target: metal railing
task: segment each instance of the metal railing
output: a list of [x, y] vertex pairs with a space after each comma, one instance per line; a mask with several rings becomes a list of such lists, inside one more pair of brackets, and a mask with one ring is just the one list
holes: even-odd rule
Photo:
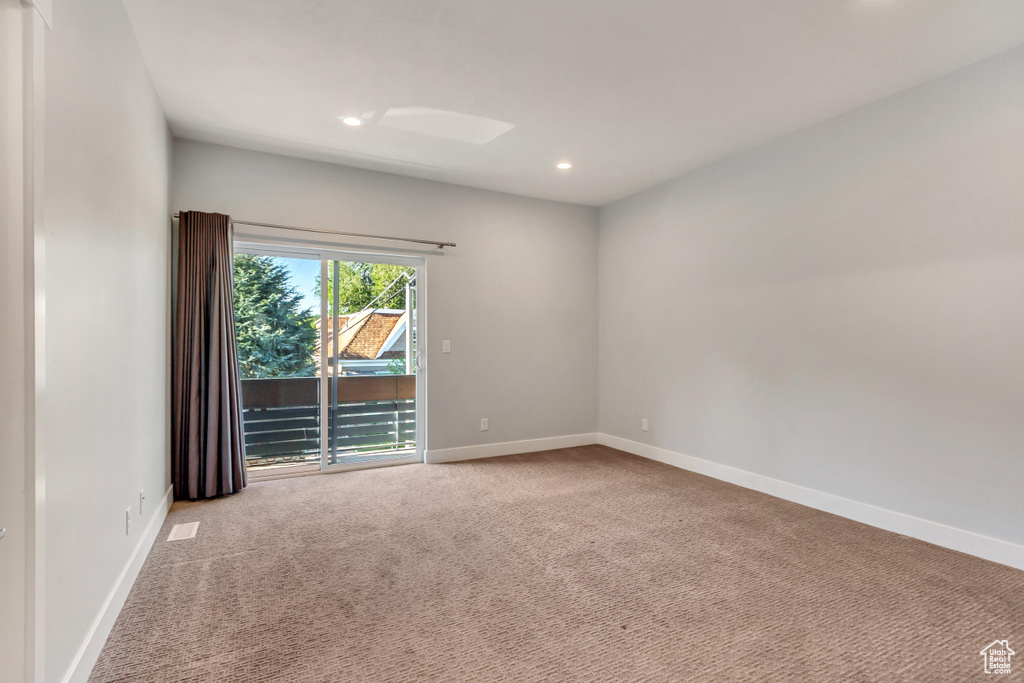
[[[320, 377], [277, 379], [242, 379], [243, 426], [247, 466], [251, 468], [319, 462], [321, 455]], [[328, 453], [332, 463], [370, 454], [415, 448], [416, 403], [414, 375], [342, 376], [336, 383], [337, 406], [328, 424]]]

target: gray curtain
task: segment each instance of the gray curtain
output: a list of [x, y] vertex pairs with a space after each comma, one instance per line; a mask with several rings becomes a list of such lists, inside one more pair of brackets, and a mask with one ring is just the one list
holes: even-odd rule
[[245, 456], [241, 412], [241, 390], [233, 306], [233, 257], [231, 220], [225, 215], [190, 211], [180, 213], [177, 279], [176, 326], [173, 353], [172, 448], [172, 474], [175, 498], [192, 500], [234, 493], [246, 486]]

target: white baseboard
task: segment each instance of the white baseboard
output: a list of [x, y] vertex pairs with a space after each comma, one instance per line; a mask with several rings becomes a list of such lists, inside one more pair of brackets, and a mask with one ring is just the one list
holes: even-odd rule
[[425, 462], [433, 464], [501, 456], [588, 445], [596, 443], [598, 435], [593, 433], [553, 437], [452, 448], [427, 450], [424, 455]]
[[1024, 570], [1024, 546], [838, 496], [729, 466], [599, 432], [596, 440], [600, 444], [751, 489], [870, 525], [1016, 568]]
[[91, 672], [125, 602], [157, 537], [173, 501], [173, 487], [169, 487], [152, 515], [140, 539], [91, 626], [82, 645], [79, 649], [67, 671], [61, 679], [62, 683], [85, 683]]

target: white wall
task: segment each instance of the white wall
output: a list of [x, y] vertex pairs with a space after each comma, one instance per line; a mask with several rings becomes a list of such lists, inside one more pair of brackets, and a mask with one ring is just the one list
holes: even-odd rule
[[[171, 137], [123, 7], [119, 0], [57, 0], [54, 9], [54, 30], [46, 38], [46, 124], [47, 332], [46, 445], [47, 468], [46, 681], [61, 681], [80, 655], [84, 658], [76, 677], [87, 675], [124, 592], [113, 594], [149, 523], [162, 514], [159, 504], [169, 485], [168, 447], [169, 231], [168, 204]], [[138, 519], [139, 489], [146, 489], [148, 510]], [[135, 520], [130, 534], [125, 534], [125, 509], [131, 505]], [[97, 623], [108, 598], [115, 602], [105, 622]], [[94, 632], [98, 633], [85, 652], [80, 651]]]
[[[597, 209], [525, 198], [452, 185], [200, 143], [177, 140], [174, 146], [172, 209], [215, 211], [254, 221], [453, 241], [459, 245], [428, 260], [428, 450], [441, 449], [594, 432], [597, 412], [597, 383], [594, 371], [597, 359]], [[440, 353], [443, 339], [452, 340], [452, 354]], [[481, 417], [489, 417], [489, 432], [479, 431]]]
[[[1024, 218], [1024, 49], [1019, 49], [602, 208], [600, 220], [600, 431], [1014, 543], [1024, 541]], [[650, 433], [640, 431], [641, 417], [650, 418]]]

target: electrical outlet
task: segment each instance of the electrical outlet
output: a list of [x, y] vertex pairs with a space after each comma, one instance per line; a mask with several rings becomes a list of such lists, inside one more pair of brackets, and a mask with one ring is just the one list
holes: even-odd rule
[[641, 423], [641, 427], [642, 431], [648, 431], [648, 419], [646, 418], [642, 418]]
[[131, 530], [132, 520], [131, 511], [132, 513], [131, 507], [127, 507], [125, 513], [125, 523], [126, 535], [129, 535]]
[[145, 491], [143, 488], [139, 493], [139, 515], [140, 519], [143, 517], [144, 511]]
[[488, 425], [488, 419], [486, 418], [482, 418], [481, 420], [480, 427], [481, 431], [488, 431], [489, 426]]
[[451, 353], [451, 340], [442, 340], [442, 352], [446, 354]]

